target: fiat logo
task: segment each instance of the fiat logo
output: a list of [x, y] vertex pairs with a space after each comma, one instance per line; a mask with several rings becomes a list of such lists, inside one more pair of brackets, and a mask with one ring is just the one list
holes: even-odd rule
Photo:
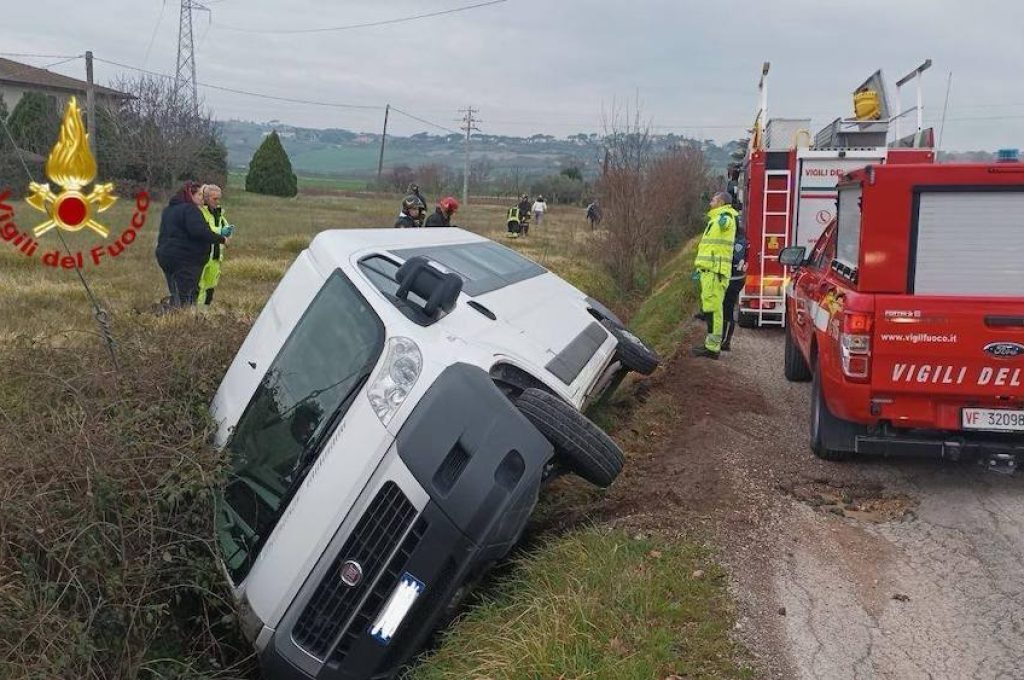
[[996, 342], [987, 344], [984, 348], [985, 352], [997, 358], [1004, 359], [1009, 359], [1018, 357], [1024, 355], [1024, 345], [1013, 342]]
[[341, 565], [340, 572], [341, 581], [347, 586], [354, 587], [362, 580], [363, 572], [361, 565], [353, 560], [348, 560]]

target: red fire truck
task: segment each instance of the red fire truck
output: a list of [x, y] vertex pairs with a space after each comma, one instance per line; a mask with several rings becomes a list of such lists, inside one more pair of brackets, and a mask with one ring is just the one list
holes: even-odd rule
[[[767, 77], [769, 64], [765, 62], [759, 87], [760, 108], [739, 169], [738, 188], [743, 204], [743, 220], [748, 242], [748, 275], [739, 303], [739, 324], [744, 327], [781, 326], [785, 324], [784, 299], [785, 271], [778, 261], [779, 252], [790, 245], [812, 246], [835, 214], [836, 183], [844, 173], [871, 164], [921, 163], [934, 161], [932, 130], [921, 128], [920, 89], [917, 106], [891, 116], [882, 71], [877, 71], [855, 90], [855, 99], [869, 97], [872, 105], [858, 117], [836, 119], [811, 138], [810, 119], [767, 118]], [[918, 115], [917, 131], [904, 138], [899, 137], [899, 120], [916, 111]], [[915, 79], [920, 87], [920, 75], [931, 63], [927, 62], [897, 83], [899, 87]]]
[[878, 164], [848, 173], [838, 184], [837, 215], [811, 247], [796, 244], [781, 251], [780, 264], [794, 268], [786, 292], [785, 376], [792, 381], [813, 380], [810, 435], [813, 452], [824, 459], [840, 459], [852, 453], [931, 455], [953, 459], [982, 456], [996, 469], [1013, 470], [1024, 451], [1024, 163], [1013, 162], [985, 164]]

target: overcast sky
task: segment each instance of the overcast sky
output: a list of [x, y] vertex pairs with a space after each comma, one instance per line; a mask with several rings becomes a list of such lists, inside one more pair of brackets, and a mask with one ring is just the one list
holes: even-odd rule
[[[949, 72], [953, 77], [942, 147], [957, 150], [1024, 146], [1024, 92], [1019, 91], [1024, 60], [1024, 3], [1013, 0], [859, 0], [852, 2], [797, 0], [695, 2], [687, 0], [515, 0], [445, 16], [358, 30], [297, 34], [258, 34], [243, 31], [308, 29], [372, 22], [469, 5], [479, 0], [210, 0], [210, 12], [194, 13], [199, 82], [287, 97], [383, 107], [386, 102], [448, 128], [457, 128], [457, 108], [478, 107], [483, 132], [512, 134], [600, 132], [606, 115], [639, 98], [644, 117], [661, 130], [724, 141], [741, 135], [753, 118], [761, 62], [770, 60], [770, 115], [813, 118], [815, 131], [831, 119], [852, 113], [851, 90], [880, 67], [890, 83], [929, 57], [935, 64], [925, 75], [925, 121], [939, 127]], [[170, 74], [174, 73], [180, 0], [34, 0], [27, 2], [4, 0], [0, 32], [0, 53], [76, 54], [91, 49], [97, 57]], [[381, 127], [382, 112], [277, 102], [202, 88], [201, 96], [217, 117], [374, 131]], [[443, 131], [395, 114], [391, 129], [397, 134]], [[98, 62], [96, 79], [105, 84], [122, 69]], [[54, 71], [81, 76], [83, 61], [54, 66]], [[47, 66], [57, 59], [23, 58], [24, 62]], [[915, 90], [905, 87], [904, 107], [913, 104]]]

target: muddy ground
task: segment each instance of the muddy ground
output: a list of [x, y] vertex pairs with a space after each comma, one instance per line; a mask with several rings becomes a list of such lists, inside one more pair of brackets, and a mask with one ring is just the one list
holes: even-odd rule
[[651, 394], [667, 400], [661, 416], [633, 427], [634, 445], [626, 470], [606, 497], [588, 512], [632, 528], [706, 527], [730, 572], [739, 615], [736, 633], [752, 654], [761, 678], [1024, 679], [1024, 479], [991, 473], [975, 463], [875, 460], [831, 464], [812, 457], [807, 444], [809, 384], [788, 384], [782, 376], [782, 331], [739, 332], [732, 351], [717, 362], [680, 356], [649, 382]]

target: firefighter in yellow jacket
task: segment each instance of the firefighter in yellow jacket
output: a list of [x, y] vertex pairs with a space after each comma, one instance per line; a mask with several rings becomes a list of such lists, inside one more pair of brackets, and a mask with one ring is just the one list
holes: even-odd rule
[[730, 204], [730, 196], [722, 191], [711, 198], [706, 227], [698, 246], [695, 267], [699, 276], [701, 295], [701, 308], [707, 323], [707, 332], [704, 344], [691, 350], [694, 356], [718, 359], [721, 351], [724, 326], [724, 299], [730, 280], [737, 224], [737, 212]]
[[[202, 186], [202, 203], [200, 210], [204, 218], [212, 231], [227, 238], [232, 235], [234, 227], [228, 223], [221, 203], [222, 191], [220, 187], [214, 184], [207, 184]], [[221, 264], [224, 258], [224, 244], [213, 244], [210, 248], [210, 255], [200, 276], [197, 303], [201, 305], [210, 305], [213, 299], [214, 291], [219, 282], [221, 273]]]

